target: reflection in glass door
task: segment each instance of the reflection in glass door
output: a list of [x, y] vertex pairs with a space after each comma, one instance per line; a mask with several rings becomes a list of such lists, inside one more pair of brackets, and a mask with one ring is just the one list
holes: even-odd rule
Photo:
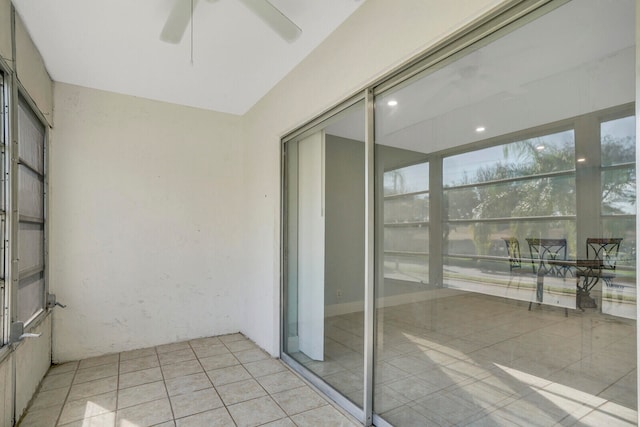
[[286, 174], [285, 178], [286, 226], [286, 282], [284, 320], [284, 352], [360, 407], [363, 403], [364, 389], [364, 191], [364, 108], [362, 102], [325, 121], [319, 126], [285, 144]]
[[[375, 128], [375, 142], [368, 136], [365, 147], [365, 106], [360, 102], [286, 140], [284, 147], [284, 228], [283, 358], [348, 403], [349, 410], [394, 425], [635, 425], [637, 421], [637, 307], [635, 55], [635, 0], [548, 2], [514, 26], [498, 19], [500, 28], [477, 45], [452, 52], [476, 36], [476, 32], [425, 59], [435, 67], [410, 69], [367, 92], [367, 110]], [[541, 257], [540, 245], [544, 241], [560, 242], [552, 260]], [[595, 258], [589, 248], [595, 242], [618, 242]], [[588, 274], [578, 268], [588, 262], [595, 266]]]
[[[636, 175], [634, 98], [635, 42], [635, 1], [606, 2], [585, 0], [567, 3], [522, 26], [375, 96], [376, 147], [376, 334], [373, 411], [395, 426], [439, 425], [637, 425]], [[542, 260], [536, 244], [547, 239], [561, 246], [550, 261]], [[595, 273], [577, 269], [586, 262], [598, 262]], [[593, 241], [600, 245], [600, 260], [593, 253]], [[540, 268], [546, 262], [555, 262], [556, 268]]]

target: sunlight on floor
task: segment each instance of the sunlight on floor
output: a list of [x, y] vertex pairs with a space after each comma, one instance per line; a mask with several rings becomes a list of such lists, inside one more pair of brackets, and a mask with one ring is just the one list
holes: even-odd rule
[[[559, 383], [553, 382], [543, 388], [539, 387], [540, 382], [545, 380], [518, 370], [501, 365], [494, 365], [518, 381], [529, 385], [532, 390], [547, 401], [550, 405], [564, 412], [573, 418], [589, 425], [588, 420], [581, 419], [593, 412], [594, 425], [636, 425], [637, 411], [625, 407], [607, 400]], [[535, 408], [539, 406], [539, 402], [531, 403], [524, 401], [519, 409], [518, 419], [526, 421]]]
[[[116, 418], [116, 414], [108, 409], [92, 401], [88, 401], [86, 404], [84, 414], [80, 424], [75, 424], [84, 427], [110, 427], [114, 426]], [[136, 424], [125, 422], [124, 424], [120, 424], [121, 427], [141, 427]]]

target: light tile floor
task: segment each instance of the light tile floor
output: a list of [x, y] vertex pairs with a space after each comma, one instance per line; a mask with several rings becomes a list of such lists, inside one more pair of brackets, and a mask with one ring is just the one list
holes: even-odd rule
[[43, 380], [41, 387], [20, 423], [19, 427], [133, 427], [156, 426], [160, 427], [265, 426], [281, 427], [292, 426], [352, 426], [359, 425], [353, 419], [336, 408], [279, 360], [272, 358], [240, 333], [216, 337], [206, 338], [109, 355], [53, 366]]
[[[628, 426], [637, 425], [636, 354], [636, 322], [600, 313], [597, 309], [583, 311], [571, 310], [567, 318], [562, 308], [535, 305], [530, 312], [526, 303], [467, 292], [435, 291], [431, 300], [378, 309], [374, 399], [374, 410], [395, 426], [440, 426], [551, 425]], [[362, 401], [364, 315], [360, 312], [327, 318], [325, 324], [325, 362], [313, 361], [301, 352], [292, 356], [359, 405]]]

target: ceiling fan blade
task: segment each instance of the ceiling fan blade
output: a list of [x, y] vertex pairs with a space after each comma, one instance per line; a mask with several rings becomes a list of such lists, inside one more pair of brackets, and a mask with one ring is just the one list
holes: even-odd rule
[[179, 44], [187, 27], [192, 18], [192, 14], [193, 10], [197, 4], [198, 0], [175, 0], [174, 5], [160, 35], [161, 40], [168, 43]]
[[240, 0], [245, 6], [251, 10], [266, 23], [285, 40], [289, 42], [295, 41], [303, 31], [298, 26], [267, 0]]

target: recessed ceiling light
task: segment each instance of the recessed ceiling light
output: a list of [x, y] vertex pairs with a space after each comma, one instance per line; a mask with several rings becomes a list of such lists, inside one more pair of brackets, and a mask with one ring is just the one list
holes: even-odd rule
[[581, 157], [576, 160], [576, 161], [581, 163], [586, 161], [586, 158], [582, 157]]
[[387, 103], [388, 106], [393, 107], [398, 105], [398, 102], [395, 100], [389, 100]]
[[545, 149], [545, 146], [543, 145], [538, 145], [537, 147], [536, 145], [536, 150], [541, 151]]
[[474, 130], [479, 133], [484, 132], [486, 130], [485, 127], [481, 126], [478, 127]]

